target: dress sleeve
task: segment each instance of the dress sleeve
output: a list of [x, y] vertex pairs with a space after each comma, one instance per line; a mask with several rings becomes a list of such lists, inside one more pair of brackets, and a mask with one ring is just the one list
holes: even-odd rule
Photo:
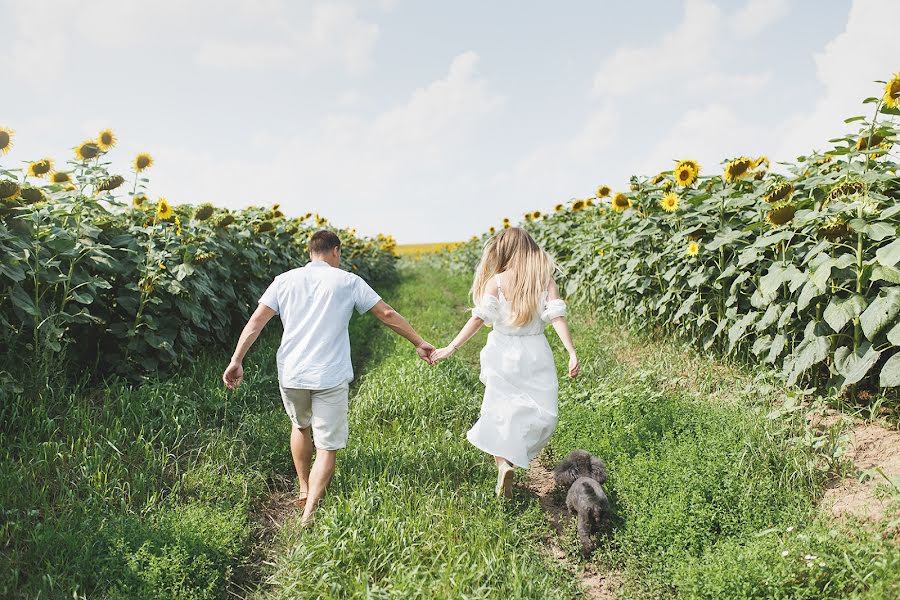
[[541, 319], [545, 322], [549, 322], [556, 318], [562, 317], [566, 317], [566, 303], [561, 299], [555, 299], [546, 302], [544, 310], [541, 315]]
[[500, 308], [498, 298], [489, 294], [485, 294], [482, 299], [472, 310], [472, 316], [479, 318], [489, 325], [493, 324], [500, 319]]

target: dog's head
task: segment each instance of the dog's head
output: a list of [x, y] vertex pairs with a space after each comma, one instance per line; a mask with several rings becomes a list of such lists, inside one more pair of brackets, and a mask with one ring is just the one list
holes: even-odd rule
[[562, 486], [570, 486], [578, 477], [589, 477], [602, 484], [607, 480], [607, 471], [605, 463], [585, 450], [578, 449], [571, 452], [553, 471], [556, 484]]

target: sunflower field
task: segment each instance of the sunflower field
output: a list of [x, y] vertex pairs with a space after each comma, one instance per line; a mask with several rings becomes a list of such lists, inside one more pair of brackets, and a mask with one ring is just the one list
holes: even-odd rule
[[[143, 153], [135, 157], [130, 178], [110, 173], [107, 155], [117, 141], [110, 130], [75, 147], [75, 157], [57, 171], [53, 159], [43, 158], [18, 169], [0, 163], [0, 320], [3, 346], [11, 357], [34, 356], [44, 369], [56, 369], [63, 358], [77, 366], [92, 366], [98, 374], [113, 372], [130, 375], [176, 367], [202, 346], [231, 342], [266, 285], [279, 273], [305, 263], [307, 236], [328, 223], [319, 214], [287, 219], [277, 205], [233, 211], [206, 204], [173, 206], [164, 197], [152, 201], [145, 193], [153, 157]], [[354, 230], [336, 230], [343, 241], [345, 267], [370, 281], [384, 281], [394, 274], [394, 240], [387, 235], [368, 240], [356, 236]], [[13, 131], [0, 126], [0, 158], [13, 143]]]
[[[558, 204], [550, 214], [526, 213], [523, 224], [560, 263], [568, 292], [577, 300], [609, 310], [635, 325], [653, 324], [696, 341], [700, 346], [775, 366], [789, 383], [804, 383], [854, 392], [859, 390], [900, 386], [900, 239], [896, 236], [900, 217], [900, 179], [896, 147], [900, 109], [900, 72], [885, 84], [884, 97], [867, 97], [868, 114], [846, 118], [858, 131], [830, 140], [831, 149], [772, 167], [768, 158], [743, 156], [724, 161], [723, 168], [708, 173], [694, 160], [678, 160], [673, 167], [650, 177], [632, 177], [629, 190], [614, 193], [609, 186], [600, 186], [594, 197]], [[443, 258], [452, 266], [471, 269], [488, 234]]]

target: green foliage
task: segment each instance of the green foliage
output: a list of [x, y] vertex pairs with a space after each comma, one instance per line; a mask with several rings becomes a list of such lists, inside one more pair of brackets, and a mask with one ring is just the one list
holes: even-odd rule
[[[110, 194], [123, 183], [123, 177], [108, 175], [104, 162], [71, 162], [71, 183], [45, 185], [32, 197], [21, 196], [0, 203], [0, 322], [4, 346], [18, 362], [30, 355], [47, 370], [67, 357], [79, 367], [96, 365], [100, 373], [112, 371], [128, 375], [180, 366], [202, 347], [230, 342], [255, 306], [257, 298], [276, 274], [306, 263], [308, 235], [327, 223], [319, 217], [286, 219], [276, 205], [270, 208], [252, 207], [239, 211], [182, 205], [162, 211], [139, 191], [137, 177], [129, 206]], [[386, 281], [392, 276], [394, 259], [389, 238], [361, 239], [348, 230], [337, 230], [343, 241], [344, 267], [371, 281]], [[0, 168], [0, 185], [10, 186], [26, 176], [17, 170]]]
[[[621, 196], [632, 207], [619, 211], [604, 200], [582, 210], [564, 210], [537, 220], [529, 217], [523, 225], [562, 265], [567, 292], [580, 301], [619, 314], [635, 325], [657, 324], [696, 341], [699, 347], [774, 365], [789, 383], [804, 383], [835, 388], [893, 386], [900, 384], [896, 355], [900, 338], [900, 285], [898, 225], [900, 221], [900, 181], [896, 157], [889, 150], [898, 137], [894, 113], [877, 107], [874, 118], [855, 120], [860, 132], [836, 139], [830, 151], [799, 158], [780, 174], [769, 173], [767, 158], [732, 161], [750, 167], [739, 180], [727, 174], [701, 176], [693, 186], [679, 187], [671, 170], [650, 178], [632, 178], [632, 190]], [[471, 270], [483, 238], [445, 257]], [[675, 212], [664, 211], [660, 202], [669, 191], [679, 195]], [[869, 147], [859, 141], [874, 133], [881, 145]]]
[[832, 457], [839, 455], [839, 443], [827, 434], [812, 440], [802, 413], [791, 411], [768, 412], [773, 389], [767, 378], [752, 379], [738, 369], [730, 370], [678, 343], [662, 341], [656, 333], [631, 334], [610, 320], [595, 322], [579, 312], [571, 320], [584, 366], [583, 378], [560, 385], [560, 423], [544, 459], [549, 466], [574, 448], [586, 449], [606, 459], [610, 476], [605, 488], [614, 506], [614, 528], [592, 560], [602, 565], [622, 568], [632, 586], [625, 597], [734, 598], [884, 598], [896, 595], [900, 578], [900, 548], [890, 536], [890, 524], [882, 534], [879, 525], [835, 522], [817, 506], [824, 485], [839, 467]]

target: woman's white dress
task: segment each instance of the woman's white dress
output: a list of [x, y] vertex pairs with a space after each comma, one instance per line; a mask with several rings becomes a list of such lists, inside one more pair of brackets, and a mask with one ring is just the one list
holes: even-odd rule
[[486, 294], [471, 313], [493, 327], [480, 354], [481, 368], [480, 379], [486, 387], [479, 419], [467, 434], [467, 438], [474, 446], [492, 455], [505, 458], [515, 465], [525, 468], [547, 443], [556, 428], [558, 404], [558, 380], [552, 352], [544, 332], [545, 325], [554, 318], [566, 315], [565, 303], [559, 299], [547, 301], [547, 292], [542, 293], [534, 318], [523, 327], [509, 325], [511, 308], [501, 291], [498, 297]]

